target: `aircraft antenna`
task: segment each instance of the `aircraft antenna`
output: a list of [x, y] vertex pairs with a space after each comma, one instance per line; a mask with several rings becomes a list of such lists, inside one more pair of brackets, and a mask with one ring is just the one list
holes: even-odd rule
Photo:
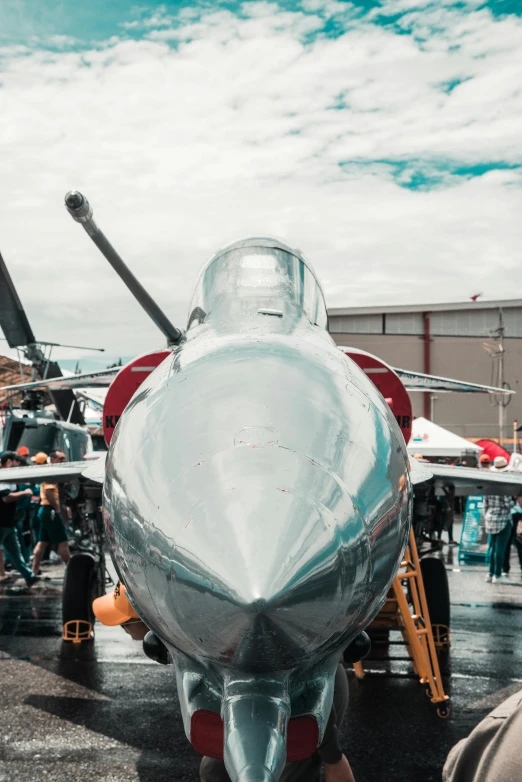
[[95, 244], [149, 316], [166, 337], [168, 345], [177, 345], [181, 341], [183, 333], [175, 327], [130, 270], [93, 219], [93, 210], [85, 197], [77, 191], [69, 191], [65, 197], [65, 204], [68, 211], [76, 222], [80, 223]]

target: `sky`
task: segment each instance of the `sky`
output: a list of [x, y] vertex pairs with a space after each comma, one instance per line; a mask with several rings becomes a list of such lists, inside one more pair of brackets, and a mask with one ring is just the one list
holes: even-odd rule
[[[1, 0], [0, 19], [0, 247], [36, 335], [41, 340], [106, 348], [108, 355], [133, 355], [163, 346], [163, 339], [79, 226], [67, 214], [62, 201], [69, 188], [83, 191], [93, 206], [96, 220], [137, 276], [176, 324], [185, 327], [191, 291], [199, 269], [215, 249], [248, 234], [274, 235], [306, 253], [324, 287], [329, 307], [467, 300], [479, 291], [488, 299], [522, 296], [522, 4], [516, 0], [354, 0], [295, 0], [236, 2], [129, 2], [125, 0], [91, 0], [83, 4], [60, 0]], [[59, 351], [57, 355], [74, 359], [82, 351]]]

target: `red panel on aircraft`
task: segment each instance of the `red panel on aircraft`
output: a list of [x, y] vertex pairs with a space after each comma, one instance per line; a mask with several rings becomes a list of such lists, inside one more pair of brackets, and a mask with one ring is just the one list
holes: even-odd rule
[[[222, 718], [219, 714], [205, 710], [198, 710], [191, 716], [191, 725], [190, 740], [195, 751], [203, 755], [217, 759], [223, 760], [224, 731]], [[289, 719], [287, 735], [287, 762], [295, 762], [310, 757], [315, 751], [318, 745], [319, 735], [318, 723], [312, 715], [305, 715]]]
[[391, 408], [401, 429], [406, 443], [410, 441], [412, 422], [412, 407], [410, 398], [402, 382], [392, 368], [379, 358], [367, 352], [354, 348], [343, 348], [344, 352], [364, 371], [383, 396]]
[[105, 440], [108, 446], [119, 418], [135, 392], [157, 366], [172, 354], [170, 350], [162, 350], [138, 357], [122, 368], [108, 389], [103, 409], [103, 428]]
[[198, 710], [192, 714], [191, 720], [190, 741], [195, 751], [203, 755], [217, 759], [222, 760], [224, 751], [224, 731], [222, 718], [219, 714], [205, 710]]

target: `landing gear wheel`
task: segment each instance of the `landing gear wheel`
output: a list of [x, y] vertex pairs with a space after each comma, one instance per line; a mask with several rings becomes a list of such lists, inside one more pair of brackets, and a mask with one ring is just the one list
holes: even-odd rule
[[444, 704], [438, 707], [437, 706], [436, 712], [440, 719], [448, 719], [451, 713], [451, 709], [449, 705]]
[[366, 631], [370, 639], [372, 646], [379, 647], [383, 648], [388, 646], [390, 641], [390, 630], [386, 628], [376, 628], [368, 627]]
[[428, 608], [430, 619], [432, 626], [439, 626], [439, 628], [447, 628], [446, 639], [444, 639], [444, 633], [440, 629], [436, 641], [440, 639], [441, 644], [437, 643], [437, 646], [444, 645], [449, 646], [450, 608], [450, 600], [448, 580], [445, 565], [443, 561], [434, 557], [425, 557], [420, 560], [420, 566]]
[[94, 557], [87, 553], [80, 553], [73, 556], [67, 565], [64, 582], [62, 605], [62, 617], [64, 628], [63, 639], [78, 642], [92, 638], [92, 628], [94, 621], [94, 616], [92, 608], [92, 603], [96, 589], [96, 563]]

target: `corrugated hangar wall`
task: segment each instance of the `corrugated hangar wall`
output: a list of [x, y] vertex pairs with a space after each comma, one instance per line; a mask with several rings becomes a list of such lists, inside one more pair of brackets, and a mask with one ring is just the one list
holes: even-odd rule
[[[498, 324], [498, 308], [436, 311], [429, 313], [430, 374], [491, 385], [493, 359], [483, 346], [489, 339], [489, 334]], [[421, 372], [425, 371], [424, 312], [376, 312], [350, 315], [346, 309], [341, 316], [330, 313], [330, 331], [337, 344], [356, 347], [377, 355], [393, 366]], [[498, 409], [491, 404], [488, 395], [476, 394], [445, 394], [436, 392], [431, 407], [434, 422], [458, 434], [468, 437], [498, 437]], [[505, 439], [511, 439], [514, 419], [522, 423], [522, 304], [517, 307], [503, 307], [505, 334], [505, 379], [517, 393], [507, 407], [505, 417]], [[411, 392], [414, 416], [424, 415], [424, 393]]]

